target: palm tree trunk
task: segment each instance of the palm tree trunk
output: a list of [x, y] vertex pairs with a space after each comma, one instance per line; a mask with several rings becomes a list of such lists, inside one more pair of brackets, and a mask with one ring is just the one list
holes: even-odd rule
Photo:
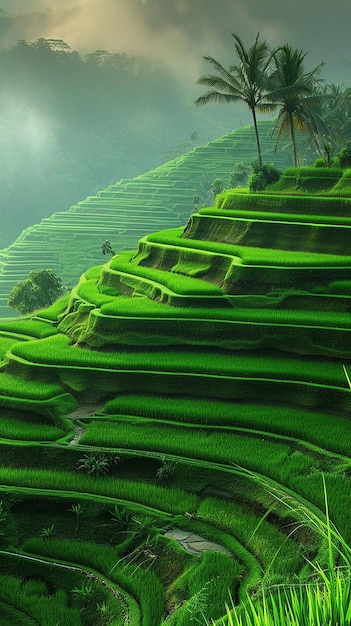
[[295, 132], [294, 126], [293, 117], [292, 113], [289, 113], [289, 117], [290, 133], [293, 149], [294, 165], [294, 167], [298, 167], [298, 163], [297, 150]]
[[262, 164], [262, 156], [261, 151], [260, 140], [259, 135], [255, 109], [251, 108], [251, 112], [252, 114], [255, 132], [257, 148], [259, 165], [261, 166]]

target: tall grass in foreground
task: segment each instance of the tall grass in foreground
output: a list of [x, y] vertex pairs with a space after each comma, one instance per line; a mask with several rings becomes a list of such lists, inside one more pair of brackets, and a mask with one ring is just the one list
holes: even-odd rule
[[221, 616], [223, 609], [223, 605], [230, 595], [230, 591], [241, 577], [242, 573], [242, 568], [236, 561], [224, 554], [204, 550], [199, 564], [193, 566], [174, 583], [172, 590], [176, 597], [185, 599], [183, 603], [178, 602], [178, 607], [168, 618], [165, 623], [169, 626], [188, 626], [192, 624], [199, 624], [198, 617], [199, 609], [206, 608], [206, 613], [213, 618]]
[[[301, 507], [302, 519], [305, 515], [305, 522], [315, 528], [327, 542], [328, 548], [328, 565], [325, 570], [319, 563], [310, 563], [313, 575], [313, 579], [307, 583], [288, 586], [279, 586], [263, 589], [260, 596], [253, 597], [248, 595], [245, 603], [238, 607], [226, 605], [226, 615], [215, 623], [219, 625], [232, 626], [349, 626], [351, 622], [351, 548], [346, 542], [332, 523], [329, 516], [329, 507], [325, 480], [323, 475], [323, 489], [325, 505], [325, 521]], [[275, 496], [291, 510], [294, 505], [288, 500]], [[342, 566], [335, 567], [338, 561]]]
[[326, 576], [326, 580], [319, 583], [309, 583], [303, 586], [287, 587], [280, 588], [275, 592], [271, 590], [262, 594], [261, 602], [257, 603], [249, 596], [247, 604], [242, 611], [233, 607], [226, 606], [226, 616], [216, 623], [217, 625], [230, 626], [310, 626], [314, 625], [325, 626], [349, 626], [351, 621], [351, 589], [350, 574], [337, 571], [332, 577]]

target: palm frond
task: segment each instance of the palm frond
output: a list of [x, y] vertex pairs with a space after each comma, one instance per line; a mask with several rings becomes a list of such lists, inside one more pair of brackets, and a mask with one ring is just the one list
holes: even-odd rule
[[195, 106], [201, 106], [211, 102], [219, 102], [226, 103], [237, 102], [240, 98], [232, 94], [226, 94], [213, 90], [207, 92], [199, 97], [194, 102]]
[[234, 78], [231, 73], [227, 70], [217, 61], [212, 57], [210, 56], [204, 56], [204, 59], [212, 65], [217, 72], [220, 77], [226, 82], [231, 85]]

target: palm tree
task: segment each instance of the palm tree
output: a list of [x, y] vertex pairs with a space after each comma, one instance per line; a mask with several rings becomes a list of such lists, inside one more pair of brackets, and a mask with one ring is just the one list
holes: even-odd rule
[[248, 106], [252, 115], [256, 139], [259, 163], [262, 164], [262, 157], [256, 115], [257, 109], [266, 112], [272, 110], [271, 105], [264, 101], [267, 76], [273, 55], [266, 42], [260, 42], [258, 33], [255, 42], [250, 48], [246, 49], [241, 40], [236, 34], [232, 33], [235, 43], [236, 54], [239, 60], [239, 65], [231, 65], [227, 71], [220, 63], [210, 56], [203, 57], [212, 65], [217, 73], [200, 77], [197, 83], [212, 88], [194, 101], [196, 106], [202, 105], [212, 102], [235, 103], [239, 101], [245, 102]]
[[318, 147], [318, 139], [322, 126], [322, 121], [318, 113], [321, 97], [321, 93], [317, 91], [317, 75], [323, 65], [322, 63], [306, 73], [304, 66], [305, 53], [298, 49], [294, 49], [287, 44], [278, 48], [274, 53], [274, 69], [270, 75], [267, 84], [269, 91], [266, 97], [271, 106], [279, 107], [278, 116], [271, 134], [277, 133], [276, 146], [283, 135], [289, 134], [292, 143], [294, 164], [296, 168], [298, 164], [296, 131], [306, 132]]
[[351, 88], [344, 89], [342, 85], [332, 84], [326, 84], [321, 91], [322, 96], [321, 107], [321, 115], [326, 125], [328, 131], [326, 134], [328, 141], [332, 142], [337, 147], [344, 145], [347, 141], [351, 139]]

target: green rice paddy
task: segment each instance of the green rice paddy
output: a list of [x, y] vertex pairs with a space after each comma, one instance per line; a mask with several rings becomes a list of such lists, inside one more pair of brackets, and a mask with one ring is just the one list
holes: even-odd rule
[[[250, 624], [249, 613], [255, 610], [264, 626], [285, 607], [297, 607], [302, 587], [308, 595], [325, 593], [330, 580], [341, 593], [350, 593], [345, 582], [350, 571], [351, 441], [350, 255], [347, 244], [350, 226], [348, 188], [342, 171], [324, 172], [308, 168], [304, 171], [286, 170], [278, 183], [265, 193], [229, 191], [218, 198], [215, 206], [195, 212], [187, 225], [170, 224], [138, 234], [138, 245], [126, 248], [100, 265], [93, 261], [69, 294], [48, 308], [25, 318], [4, 319], [0, 325], [0, 549], [0, 608], [8, 625], [55, 625], [173, 626]], [[111, 208], [120, 188], [108, 189], [99, 196]], [[93, 226], [99, 202], [93, 198], [85, 202]]]

